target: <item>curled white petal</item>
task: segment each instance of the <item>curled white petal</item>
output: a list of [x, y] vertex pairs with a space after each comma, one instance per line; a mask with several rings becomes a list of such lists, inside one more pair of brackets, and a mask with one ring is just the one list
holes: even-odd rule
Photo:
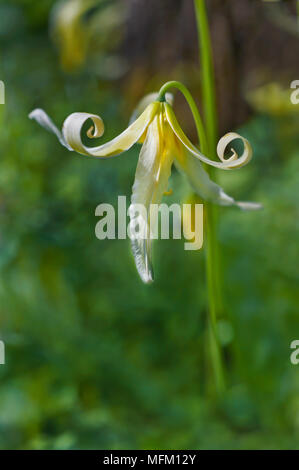
[[69, 146], [78, 153], [91, 156], [104, 158], [118, 155], [132, 147], [141, 137], [150, 123], [161, 107], [161, 103], [156, 102], [149, 105], [141, 115], [125, 130], [119, 135], [110, 141], [99, 146], [93, 147], [88, 147], [84, 145], [81, 139], [81, 133], [83, 125], [85, 124], [88, 119], [92, 120], [93, 125], [87, 132], [87, 136], [90, 138], [101, 137], [104, 131], [104, 125], [102, 119], [97, 115], [86, 113], [74, 113], [67, 117], [63, 125], [62, 133], [63, 137]]
[[[163, 103], [167, 119], [174, 133], [188, 151], [197, 158], [208, 165], [221, 169], [228, 170], [242, 167], [249, 162], [252, 156], [252, 150], [248, 140], [235, 133], [227, 133], [219, 142], [217, 148], [217, 152], [221, 162], [215, 161], [208, 158], [199, 151], [191, 142], [180, 127], [172, 108], [168, 103]], [[244, 149], [243, 153], [240, 157], [234, 152], [230, 158], [226, 160], [224, 157], [224, 150], [229, 143], [236, 138], [241, 138], [244, 144]]]
[[72, 151], [74, 150], [68, 145], [62, 134], [52, 120], [43, 109], [37, 108], [30, 113], [29, 116], [30, 119], [34, 119], [36, 121], [43, 127], [48, 131], [56, 135], [56, 136], [61, 144], [69, 150]]
[[175, 164], [179, 171], [187, 176], [190, 184], [196, 193], [203, 199], [218, 205], [225, 206], [236, 206], [243, 210], [256, 210], [262, 208], [261, 204], [253, 202], [241, 202], [237, 201], [232, 197], [225, 193], [223, 189], [217, 184], [211, 180], [209, 175], [203, 167], [202, 163], [199, 159], [195, 159], [192, 154], [187, 151], [181, 142], [173, 140], [172, 143], [173, 153], [175, 157]]
[[[219, 141], [217, 147], [217, 154], [220, 160], [225, 163], [234, 162], [238, 163], [238, 166], [234, 166], [234, 168], [238, 168], [246, 164], [251, 160], [252, 156], [252, 148], [248, 140], [240, 135], [234, 132], [230, 132], [223, 136]], [[244, 147], [243, 153], [240, 157], [233, 148], [231, 149], [232, 153], [231, 157], [227, 159], [224, 157], [225, 151], [228, 145], [235, 139], [241, 139], [243, 143]]]
[[90, 139], [100, 137], [104, 134], [104, 125], [103, 121], [99, 116], [92, 114], [80, 112], [76, 112], [68, 116], [64, 122], [62, 130], [62, 134], [64, 138], [68, 143], [71, 148], [79, 153], [84, 153], [84, 146], [81, 140], [81, 132], [82, 128], [86, 121], [91, 120], [93, 124], [87, 131], [87, 135]]

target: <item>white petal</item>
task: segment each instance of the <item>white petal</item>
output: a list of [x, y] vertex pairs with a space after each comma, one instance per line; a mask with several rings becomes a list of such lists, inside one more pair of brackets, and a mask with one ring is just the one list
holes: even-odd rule
[[[234, 132], [229, 132], [220, 139], [217, 146], [217, 153], [221, 161], [228, 163], [234, 162], [239, 164], [236, 166], [232, 166], [229, 168], [239, 168], [250, 161], [252, 157], [252, 149], [249, 141], [240, 135]], [[232, 154], [231, 158], [226, 159], [224, 158], [225, 151], [228, 145], [235, 139], [241, 139], [244, 145], [244, 149], [242, 155], [239, 157], [237, 153], [231, 148]]]
[[244, 210], [254, 210], [262, 208], [261, 204], [250, 202], [241, 202], [235, 201], [235, 199], [225, 193], [223, 189], [217, 184], [211, 180], [208, 174], [199, 160], [194, 158], [182, 145], [179, 141], [173, 144], [176, 146], [175, 155], [176, 153], [175, 163], [176, 167], [183, 173], [185, 173], [193, 189], [202, 199], [219, 205], [226, 206], [234, 205]]
[[34, 110], [29, 114], [29, 118], [35, 120], [43, 127], [48, 131], [54, 133], [57, 137], [61, 144], [67, 148], [68, 150], [73, 151], [73, 150], [67, 143], [64, 138], [62, 134], [45, 111], [39, 108], [38, 108]]
[[62, 132], [65, 140], [72, 149], [79, 153], [95, 157], [106, 157], [115, 156], [129, 149], [137, 142], [148, 126], [160, 108], [161, 104], [156, 102], [149, 105], [136, 121], [135, 121], [124, 131], [118, 136], [106, 143], [96, 147], [88, 147], [83, 144], [81, 138], [81, 133], [82, 127], [89, 118], [93, 121], [93, 128], [90, 128], [87, 134], [90, 138], [102, 136], [104, 129], [102, 119], [98, 116], [86, 113], [74, 113], [67, 117], [64, 123]]
[[[167, 119], [173, 131], [177, 137], [189, 152], [195, 156], [198, 159], [207, 164], [218, 168], [227, 170], [241, 167], [248, 163], [252, 157], [252, 150], [250, 144], [247, 139], [244, 138], [238, 134], [234, 133], [229, 133], [220, 139], [217, 148], [218, 157], [220, 158], [221, 162], [211, 160], [204, 155], [192, 144], [179, 125], [172, 108], [169, 104], [165, 103], [164, 105]], [[240, 157], [233, 151], [233, 155], [227, 159], [224, 158], [224, 151], [228, 144], [235, 139], [241, 139], [244, 145], [244, 151]]]
[[[153, 273], [151, 257], [151, 235], [154, 229], [153, 224], [156, 222], [150, 219], [150, 204], [159, 204], [162, 198], [164, 191], [166, 191], [173, 161], [173, 155], [169, 151], [169, 147], [165, 144], [163, 131], [163, 125], [159, 116], [156, 116], [150, 125], [147, 132], [146, 138], [141, 150], [136, 171], [131, 201], [132, 208], [137, 204], [141, 204], [145, 207], [147, 214], [147, 218], [139, 221], [141, 230], [139, 230], [141, 236], [132, 241], [132, 248], [137, 269], [143, 282], [148, 283], [153, 282]], [[130, 224], [134, 224], [136, 220], [132, 209], [131, 219]]]
[[149, 105], [138, 119], [134, 122], [124, 131], [118, 136], [106, 143], [96, 147], [86, 147], [81, 140], [81, 133], [82, 127], [87, 120], [91, 119], [93, 124], [86, 133], [89, 138], [96, 138], [101, 137], [104, 131], [104, 125], [102, 120], [99, 116], [87, 113], [74, 113], [67, 117], [64, 122], [62, 132], [60, 132], [51, 119], [42, 109], [35, 109], [29, 114], [29, 118], [34, 119], [43, 127], [47, 130], [55, 134], [61, 144], [71, 151], [75, 151], [82, 154], [101, 158], [115, 156], [127, 150], [135, 144], [140, 138], [153, 118], [161, 107], [161, 103], [156, 102]]

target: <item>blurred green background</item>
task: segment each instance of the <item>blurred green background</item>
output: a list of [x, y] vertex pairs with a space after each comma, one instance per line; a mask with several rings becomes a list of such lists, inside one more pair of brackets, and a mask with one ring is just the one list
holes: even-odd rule
[[[154, 257], [156, 280], [152, 286], [143, 285], [136, 272], [128, 240], [97, 240], [94, 231], [97, 220], [93, 211], [102, 201], [116, 204], [118, 195], [130, 196], [139, 149], [138, 145], [119, 158], [99, 161], [68, 152], [50, 135], [27, 117], [32, 108], [43, 107], [59, 125], [68, 114], [75, 111], [86, 111], [101, 115], [106, 125], [105, 140], [124, 130], [137, 99], [169, 79], [180, 79], [190, 86], [199, 102], [199, 80], [194, 72], [197, 66], [196, 40], [187, 63], [183, 57], [173, 59], [170, 76], [156, 64], [150, 64], [152, 75], [144, 73], [139, 60], [124, 46], [129, 41], [126, 29], [131, 20], [125, 2], [90, 7], [82, 19], [82, 37], [91, 40], [81, 54], [86, 58], [81, 64], [71, 62], [76, 51], [64, 51], [69, 62], [59, 60], [64, 42], [52, 41], [48, 27], [53, 1], [14, 0], [0, 2], [0, 78], [6, 84], [6, 105], [0, 105], [0, 338], [6, 344], [6, 364], [0, 366], [0, 449], [128, 449], [299, 448], [299, 367], [290, 363], [290, 342], [299, 338], [298, 315], [298, 266], [299, 106], [292, 108], [279, 87], [263, 87], [246, 100], [242, 76], [239, 94], [248, 110], [239, 121], [239, 130], [253, 145], [254, 157], [251, 163], [239, 172], [219, 172], [219, 180], [228, 193], [239, 199], [263, 202], [264, 211], [251, 213], [225, 208], [220, 211], [218, 236], [221, 249], [225, 305], [219, 328], [225, 354], [228, 386], [225, 395], [216, 401], [213, 377], [207, 346], [207, 320], [204, 251], [184, 252], [182, 240], [156, 241]], [[182, 176], [173, 171], [170, 184], [174, 192], [169, 201], [185, 201], [191, 192]], [[178, 101], [177, 115], [187, 133], [195, 135], [185, 107]], [[285, 38], [290, 49], [299, 38], [291, 34]], [[298, 77], [286, 72], [284, 78], [287, 85]], [[149, 45], [144, 54], [145, 64], [151, 55]], [[155, 10], [154, 23], [159, 24], [159, 10]], [[216, 77], [220, 85], [225, 75]]]

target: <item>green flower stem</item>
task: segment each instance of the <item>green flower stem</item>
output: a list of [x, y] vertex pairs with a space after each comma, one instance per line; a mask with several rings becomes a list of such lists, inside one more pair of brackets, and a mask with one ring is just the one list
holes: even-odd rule
[[[208, 288], [210, 331], [210, 340], [213, 366], [214, 370], [218, 394], [221, 395], [225, 388], [224, 370], [223, 365], [222, 352], [218, 337], [217, 320], [218, 313], [222, 306], [220, 281], [218, 245], [216, 235], [216, 224], [217, 214], [215, 206], [211, 204], [207, 204], [206, 212], [207, 228], [207, 241], [206, 268]], [[207, 144], [209, 151], [209, 156], [215, 156], [217, 142], [218, 130], [215, 90], [215, 83], [212, 58], [212, 53], [208, 22], [205, 1], [203, 0], [194, 0], [200, 54], [202, 94], [204, 114], [207, 133]], [[209, 175], [212, 175], [214, 169], [208, 168]]]
[[184, 96], [189, 106], [192, 113], [194, 119], [201, 148], [203, 153], [207, 152], [207, 139], [205, 131], [201, 117], [197, 106], [191, 94], [187, 88], [180, 82], [176, 81], [169, 81], [164, 84], [161, 88], [159, 92], [158, 101], [165, 101], [165, 95], [169, 89], [173, 88], [177, 88]]
[[[208, 287], [209, 309], [209, 336], [211, 347], [211, 353], [214, 370], [217, 389], [220, 395], [224, 389], [224, 378], [222, 363], [221, 348], [218, 340], [217, 327], [217, 300], [219, 296], [217, 293], [217, 286], [215, 274], [216, 269], [214, 260], [216, 243], [215, 228], [215, 220], [214, 205], [208, 205], [207, 220], [208, 225], [207, 234], [207, 279]], [[200, 144], [200, 150], [207, 155], [209, 154], [208, 141], [200, 114], [195, 102], [189, 90], [181, 83], [177, 81], [171, 81], [164, 84], [159, 91], [158, 101], [165, 101], [165, 94], [172, 88], [177, 88], [184, 96], [188, 103], [194, 119]]]
[[198, 37], [200, 55], [201, 65], [202, 96], [205, 121], [207, 131], [208, 143], [211, 146], [210, 151], [215, 154], [216, 145], [218, 140], [218, 134], [217, 130], [218, 126], [215, 93], [215, 81], [213, 69], [212, 54], [211, 44], [205, 2], [204, 0], [194, 0]]

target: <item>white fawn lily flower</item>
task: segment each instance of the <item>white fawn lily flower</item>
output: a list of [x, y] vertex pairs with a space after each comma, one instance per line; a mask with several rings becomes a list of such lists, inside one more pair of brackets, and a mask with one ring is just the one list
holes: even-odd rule
[[[151, 234], [153, 221], [150, 220], [150, 204], [159, 204], [167, 188], [173, 162], [178, 169], [186, 174], [194, 191], [200, 195], [203, 199], [224, 206], [233, 205], [243, 209], [256, 209], [261, 208], [259, 204], [247, 202], [238, 202], [224, 192], [222, 188], [212, 181], [202, 165], [203, 162], [217, 168], [227, 170], [239, 168], [248, 163], [252, 156], [252, 150], [248, 140], [235, 133], [229, 133], [220, 139], [217, 148], [217, 153], [220, 161], [211, 160], [200, 152], [196, 146], [191, 143], [179, 125], [170, 102], [171, 95], [167, 94], [163, 101], [157, 101], [157, 95], [152, 96], [149, 104], [146, 98], [143, 104], [145, 109], [138, 107], [135, 119], [125, 131], [107, 143], [94, 147], [86, 147], [81, 140], [81, 131], [84, 124], [89, 118], [93, 124], [87, 132], [88, 137], [92, 138], [101, 137], [104, 131], [103, 121], [98, 115], [80, 112], [76, 112], [67, 117], [60, 132], [43, 110], [39, 109], [32, 111], [29, 117], [35, 120], [49, 131], [53, 132], [65, 147], [81, 154], [103, 159], [120, 155], [138, 142], [142, 143], [133, 186], [131, 202], [133, 206], [139, 204], [145, 207], [147, 216], [142, 222], [138, 237], [132, 241], [132, 248], [137, 269], [143, 282], [150, 283], [153, 279], [153, 272], [151, 258]], [[233, 139], [241, 139], [245, 146], [241, 157], [234, 151], [229, 159], [224, 159], [224, 151]], [[136, 222], [136, 214], [131, 210], [130, 215], [132, 225]]]

